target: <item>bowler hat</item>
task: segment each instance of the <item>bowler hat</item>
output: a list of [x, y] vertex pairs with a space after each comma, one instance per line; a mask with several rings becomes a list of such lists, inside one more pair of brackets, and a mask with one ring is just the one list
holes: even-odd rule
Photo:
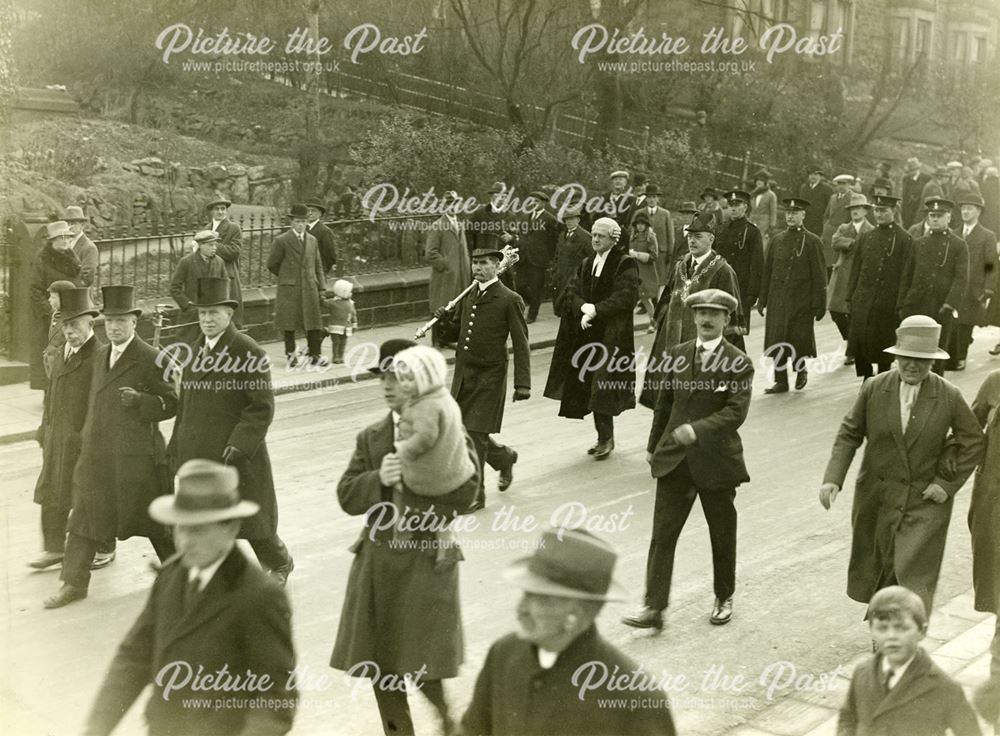
[[825, 176], [825, 172], [823, 168], [819, 166], [812, 166], [807, 169], [807, 174], [811, 174], [815, 173], [821, 176]]
[[67, 206], [64, 211], [62, 219], [68, 222], [72, 222], [87, 221], [88, 218], [84, 214], [82, 208], [74, 205], [75, 206]]
[[223, 205], [228, 208], [232, 205], [231, 201], [223, 197], [214, 199], [206, 204], [206, 209], [211, 209], [218, 205]]
[[327, 207], [317, 198], [314, 198], [306, 203], [306, 207], [318, 209], [323, 215], [327, 211]]
[[288, 214], [288, 217], [293, 219], [297, 218], [306, 219], [308, 216], [307, 208], [305, 204], [298, 203], [292, 205]]
[[402, 338], [394, 338], [384, 341], [379, 347], [379, 356], [377, 364], [369, 368], [370, 372], [377, 375], [391, 371], [394, 356], [402, 350], [418, 345], [413, 341]]
[[806, 210], [810, 205], [810, 201], [800, 198], [787, 198], [782, 200], [782, 205], [784, 209], [793, 211]]
[[59, 220], [57, 221], [51, 222], [46, 225], [46, 239], [50, 241], [60, 236], [71, 237], [74, 235], [65, 221]]
[[685, 306], [691, 309], [700, 308], [708, 308], [724, 310], [728, 313], [734, 312], [738, 307], [738, 302], [736, 298], [730, 294], [720, 289], [714, 288], [709, 288], [690, 294], [685, 300]]
[[680, 205], [675, 211], [679, 213], [688, 213], [695, 214], [699, 212], [695, 202], [693, 201], [683, 201]]
[[939, 197], [932, 197], [924, 200], [924, 208], [928, 213], [945, 212], [951, 212], [954, 208], [954, 204], [952, 201]]
[[705, 187], [699, 196], [703, 198], [707, 196], [711, 196], [712, 198], [716, 198], [720, 195], [717, 190], [711, 187]]
[[656, 184], [647, 184], [645, 188], [644, 194], [647, 196], [658, 196], [662, 193], [659, 188]]
[[100, 312], [106, 316], [122, 316], [128, 314], [132, 314], [138, 317], [142, 314], [141, 308], [136, 308], [134, 300], [134, 287], [129, 285], [102, 286], [102, 294], [103, 306]]
[[209, 229], [208, 229], [197, 232], [194, 236], [195, 242], [199, 244], [211, 243], [220, 239], [218, 233]]
[[192, 300], [191, 306], [198, 307], [229, 306], [234, 308], [238, 307], [238, 302], [230, 298], [230, 279], [226, 277], [200, 277], [198, 280], [196, 300]]
[[184, 463], [178, 470], [174, 481], [175, 493], [156, 497], [148, 507], [149, 515], [157, 522], [166, 525], [197, 525], [250, 517], [259, 512], [259, 504], [241, 499], [238, 491], [239, 475], [236, 468], [206, 459], [192, 459]]
[[883, 177], [879, 177], [874, 180], [872, 184], [872, 188], [880, 188], [884, 189], [888, 192], [891, 192], [893, 187], [892, 181], [890, 179]]
[[942, 326], [929, 316], [921, 315], [913, 315], [904, 319], [896, 330], [897, 340], [895, 346], [884, 349], [884, 352], [900, 356], [927, 359], [946, 359], [950, 357], [948, 353], [938, 347]]
[[546, 529], [533, 554], [515, 561], [503, 573], [504, 578], [526, 592], [549, 596], [598, 601], [625, 600], [626, 591], [612, 576], [617, 557], [616, 551], [607, 543], [584, 529]]
[[985, 201], [981, 196], [973, 192], [963, 194], [959, 197], [956, 203], [956, 206], [960, 207], [964, 205], [972, 205], [978, 207], [981, 211], [985, 209]]
[[870, 209], [872, 206], [865, 195], [860, 193], [851, 193], [848, 204], [843, 207], [848, 210], [857, 207], [864, 207]]
[[97, 316], [99, 312], [91, 299], [90, 288], [84, 287], [67, 289], [60, 291], [60, 307], [58, 316], [61, 321], [65, 322], [86, 314]]
[[690, 224], [685, 227], [685, 231], [690, 234], [691, 233], [703, 232], [715, 234], [715, 229], [712, 223], [712, 218], [701, 213], [697, 213]]

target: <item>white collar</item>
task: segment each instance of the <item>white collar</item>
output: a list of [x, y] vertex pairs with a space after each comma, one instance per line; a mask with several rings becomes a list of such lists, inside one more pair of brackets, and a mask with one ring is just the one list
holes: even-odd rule
[[963, 233], [968, 234], [975, 228], [978, 223], [973, 224], [963, 223]]
[[135, 334], [133, 334], [128, 340], [123, 343], [119, 345], [111, 344], [111, 351], [113, 352], [117, 351], [119, 355], [123, 354], [124, 352], [135, 338]]
[[699, 257], [692, 256], [694, 263], [695, 268], [700, 267], [705, 260], [711, 255], [712, 251], [710, 250], [703, 255]]
[[206, 351], [214, 349], [217, 344], [225, 332], [223, 332], [210, 339], [206, 337], [205, 342], [205, 347]]
[[889, 690], [893, 688], [899, 683], [907, 669], [916, 657], [916, 653], [904, 663], [896, 667], [891, 666], [886, 657], [883, 656], [881, 660], [881, 670], [883, 674], [887, 674], [892, 670], [893, 674], [888, 683]]
[[496, 276], [490, 280], [486, 282], [477, 282], [479, 287], [480, 293], [484, 292], [487, 288], [500, 279]]
[[714, 352], [722, 342], [723, 337], [721, 334], [718, 338], [703, 342], [700, 338], [696, 338], [696, 347], [704, 347], [705, 351], [709, 353]]
[[539, 664], [542, 668], [547, 670], [553, 668], [559, 656], [559, 652], [554, 652], [537, 647], [537, 657]]
[[865, 220], [863, 219], [857, 222], [852, 222], [852, 224], [857, 232], [860, 232], [860, 229], [863, 227]]
[[197, 577], [199, 580], [199, 592], [204, 591], [221, 565], [232, 551], [232, 547], [227, 552], [220, 556], [215, 562], [204, 568], [188, 568], [188, 581], [191, 582]]
[[225, 217], [223, 220], [214, 220], [213, 218], [212, 224], [212, 228], [213, 232], [217, 231], [218, 227], [222, 224], [221, 223], [225, 221]]

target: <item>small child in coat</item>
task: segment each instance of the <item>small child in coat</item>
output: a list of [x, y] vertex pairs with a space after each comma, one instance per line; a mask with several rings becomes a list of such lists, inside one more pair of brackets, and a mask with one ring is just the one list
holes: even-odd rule
[[877, 652], [871, 659], [854, 670], [846, 700], [840, 711], [837, 734], [841, 736], [876, 734], [887, 736], [944, 736], [948, 730], [956, 736], [981, 736], [978, 721], [960, 686], [935, 664], [919, 644], [927, 631], [927, 615], [921, 598], [909, 589], [896, 585], [879, 590], [872, 598], [868, 611], [871, 633]]
[[327, 312], [326, 332], [330, 335], [332, 346], [332, 363], [343, 363], [347, 339], [352, 333], [357, 324], [357, 318], [355, 306], [352, 297], [354, 284], [341, 278], [334, 282], [332, 289], [333, 298], [323, 300], [323, 305]]

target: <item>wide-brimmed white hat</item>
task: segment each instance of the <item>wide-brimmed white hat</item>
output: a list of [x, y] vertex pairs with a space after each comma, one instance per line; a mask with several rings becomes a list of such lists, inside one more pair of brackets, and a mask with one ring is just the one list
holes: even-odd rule
[[950, 357], [948, 353], [938, 347], [942, 326], [929, 316], [921, 315], [914, 315], [904, 319], [896, 330], [897, 340], [896, 345], [885, 349], [884, 352], [899, 356], [926, 359], [946, 359]]

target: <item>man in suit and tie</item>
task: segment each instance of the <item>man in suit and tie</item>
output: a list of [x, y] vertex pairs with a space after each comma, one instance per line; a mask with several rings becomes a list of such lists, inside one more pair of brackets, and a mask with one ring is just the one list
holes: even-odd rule
[[957, 202], [963, 224], [955, 228], [954, 233], [963, 239], [968, 247], [969, 280], [962, 303], [958, 308], [958, 322], [947, 348], [952, 357], [948, 369], [964, 370], [969, 348], [973, 341], [973, 327], [987, 324], [987, 306], [994, 296], [1000, 267], [997, 250], [997, 235], [980, 224], [980, 219], [985, 203], [981, 196], [975, 193], [963, 195]]
[[658, 254], [657, 271], [660, 290], [665, 286], [673, 267], [675, 242], [674, 222], [670, 212], [666, 209], [659, 206], [661, 192], [657, 184], [647, 184], [645, 190], [642, 206], [634, 209], [632, 216], [633, 221], [640, 212], [645, 213], [649, 221], [649, 228], [655, 235], [658, 248]]
[[662, 611], [668, 607], [676, 544], [696, 498], [700, 499], [708, 524], [712, 551], [715, 601], [709, 619], [713, 625], [726, 625], [732, 617], [735, 586], [737, 516], [734, 502], [737, 485], [749, 481], [738, 430], [748, 415], [754, 370], [750, 358], [723, 338], [723, 331], [739, 304], [735, 296], [718, 289], [707, 289], [690, 294], [685, 304], [694, 311], [698, 337], [675, 346], [669, 351], [670, 373], [660, 389], [647, 445], [647, 458], [657, 485], [653, 518], [653, 531], [648, 554], [644, 608], [637, 615], [626, 617], [622, 622], [633, 627], [663, 630]]
[[[290, 675], [297, 667], [291, 629], [291, 612], [284, 591], [247, 560], [235, 543], [242, 523], [257, 514], [257, 504], [239, 498], [237, 469], [206, 460], [191, 460], [177, 471], [176, 492], [156, 498], [147, 511], [155, 522], [173, 527], [178, 553], [161, 568], [145, 607], [118, 649], [89, 714], [84, 731], [88, 736], [110, 735], [146, 686], [153, 688], [144, 712], [151, 736], [210, 734], [265, 734], [277, 736], [291, 730], [297, 704], [297, 693]], [[227, 682], [239, 680], [240, 686], [209, 694], [196, 685], [206, 675], [219, 676], [214, 682]]]
[[336, 257], [333, 231], [321, 221], [326, 211], [326, 207], [317, 197], [306, 204], [307, 214], [307, 232], [317, 239], [319, 252], [325, 274], [329, 275], [336, 267]]
[[924, 172], [918, 158], [912, 157], [906, 161], [906, 172], [902, 180], [901, 197], [901, 208], [902, 226], [909, 229], [918, 219], [918, 213], [922, 206], [923, 200], [922, 194], [925, 186], [931, 179], [930, 175]]
[[536, 320], [544, 293], [546, 275], [554, 260], [559, 228], [556, 220], [543, 206], [549, 199], [545, 192], [535, 191], [530, 196], [535, 208], [525, 219], [524, 232], [516, 242], [519, 252], [517, 292], [524, 300], [526, 307], [526, 321], [529, 325]]
[[99, 262], [99, 254], [97, 246], [93, 243], [85, 233], [84, 229], [87, 219], [80, 206], [68, 206], [64, 211], [62, 219], [66, 221], [73, 236], [70, 242], [70, 247], [80, 261], [82, 268], [80, 277], [84, 286], [90, 286], [94, 283], [97, 273]]
[[241, 290], [240, 261], [242, 246], [242, 231], [239, 225], [228, 218], [228, 209], [232, 203], [228, 199], [219, 198], [208, 203], [205, 208], [210, 212], [212, 218], [207, 228], [217, 233], [219, 237], [217, 253], [226, 264], [227, 275], [232, 281], [230, 292], [232, 297], [238, 304], [235, 313], [234, 322], [239, 329], [243, 322], [243, 306]]

